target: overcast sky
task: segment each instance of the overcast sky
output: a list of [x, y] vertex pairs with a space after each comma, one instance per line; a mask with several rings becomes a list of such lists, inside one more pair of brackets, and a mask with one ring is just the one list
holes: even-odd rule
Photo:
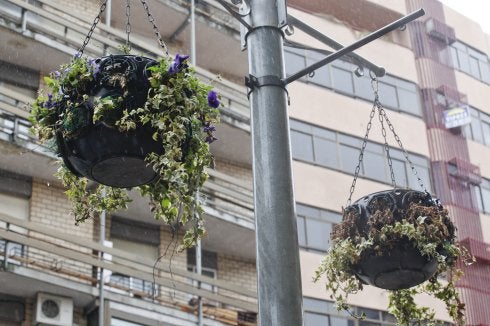
[[466, 16], [479, 23], [484, 31], [488, 34], [490, 34], [490, 21], [489, 17], [490, 13], [490, 0], [438, 0], [446, 5], [461, 13]]

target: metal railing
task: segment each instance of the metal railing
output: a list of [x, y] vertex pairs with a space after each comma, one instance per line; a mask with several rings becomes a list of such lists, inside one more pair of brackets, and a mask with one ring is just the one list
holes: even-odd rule
[[[96, 242], [57, 231], [42, 224], [17, 218], [0, 213], [0, 239], [0, 243], [15, 243], [17, 247], [23, 249], [5, 251], [6, 245], [0, 246], [0, 253], [3, 261], [8, 261], [11, 265], [10, 270], [15, 273], [16, 265], [58, 276], [69, 281], [97, 286], [97, 277], [94, 271], [101, 267], [115, 275], [122, 275], [145, 287], [140, 288], [116, 281], [108, 275], [104, 277], [106, 288], [109, 292], [123, 293], [187, 312], [193, 312], [195, 308], [192, 304], [192, 298], [201, 297], [208, 303], [207, 316], [215, 319], [217, 315], [229, 317], [220, 320], [226, 324], [236, 325], [238, 321], [238, 316], [245, 314], [254, 315], [257, 311], [256, 294], [234, 284], [200, 275], [177, 267], [161, 263], [154, 269], [155, 261], [120, 250], [103, 246]], [[212, 286], [213, 290], [200, 289], [192, 285], [198, 281]], [[26, 231], [22, 233], [16, 232], [11, 228], [22, 228]], [[149, 291], [149, 287], [155, 286], [156, 291]], [[240, 323], [240, 325], [256, 325], [253, 323]], [[100, 251], [106, 254], [99, 255]]]
[[[77, 51], [84, 36], [90, 27], [91, 22], [73, 14], [45, 0], [35, 0], [28, 3], [20, 0], [0, 0], [0, 25], [20, 34], [24, 37], [28, 37], [72, 56]], [[213, 80], [213, 84], [219, 91], [223, 99], [222, 118], [226, 121], [249, 132], [249, 107], [245, 92], [245, 88], [224, 80], [216, 80], [215, 75], [199, 67], [195, 67], [198, 76], [205, 81]], [[99, 23], [92, 37], [92, 42], [87, 46], [86, 53], [95, 56], [102, 56], [108, 53], [119, 53], [117, 47], [121, 44], [125, 44], [126, 36], [125, 32]], [[134, 35], [132, 41], [132, 52], [141, 53], [149, 57], [155, 58], [161, 55], [161, 49]]]

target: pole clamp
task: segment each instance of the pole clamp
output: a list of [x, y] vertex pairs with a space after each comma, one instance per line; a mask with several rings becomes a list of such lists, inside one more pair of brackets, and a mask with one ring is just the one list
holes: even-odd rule
[[245, 77], [245, 84], [249, 89], [247, 94], [247, 98], [249, 98], [251, 93], [255, 90], [263, 86], [277, 86], [281, 88], [286, 92], [288, 105], [290, 105], [290, 99], [288, 91], [286, 85], [282, 79], [276, 76], [272, 75], [268, 75], [261, 77], [257, 77], [251, 74]]

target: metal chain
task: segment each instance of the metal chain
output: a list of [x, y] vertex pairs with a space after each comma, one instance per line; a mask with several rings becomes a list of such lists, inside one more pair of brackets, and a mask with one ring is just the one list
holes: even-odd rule
[[126, 46], [128, 53], [129, 53], [131, 49], [130, 36], [131, 31], [130, 16], [131, 13], [130, 0], [127, 0], [126, 3], [126, 16], [127, 20], [126, 25], [126, 33], [127, 35]]
[[83, 54], [85, 48], [89, 42], [95, 29], [101, 18], [102, 13], [104, 12], [107, 6], [107, 0], [104, 0], [99, 10], [98, 14], [94, 20], [91, 28], [86, 36], [82, 46], [81, 47], [78, 51], [79, 57]]
[[378, 92], [379, 88], [377, 76], [370, 70], [371, 84], [374, 95], [373, 106], [370, 115], [360, 152], [357, 165], [355, 171], [354, 176], [346, 206], [351, 205], [352, 196], [354, 192], [365, 150], [374, 115], [378, 110], [378, 118], [381, 125], [381, 129], [384, 140], [384, 149], [386, 153], [389, 167], [391, 180], [394, 188], [396, 188], [395, 174], [394, 173], [392, 160], [386, 135], [387, 133], [384, 124], [385, 121], [402, 151], [406, 160], [409, 164], [413, 173], [417, 177], [419, 184], [426, 193], [427, 191], [413, 163], [410, 159], [408, 153], [405, 149], [399, 137], [396, 133], [393, 126], [379, 100], [379, 94]]
[[146, 12], [149, 21], [152, 25], [153, 30], [160, 46], [161, 46], [164, 51], [166, 56], [169, 56], [168, 49], [168, 48], [165, 42], [164, 42], [160, 33], [157, 26], [156, 26], [154, 17], [152, 15], [149, 10], [148, 4], [147, 4], [146, 0], [141, 0], [141, 2]]
[[368, 139], [370, 130], [372, 125], [372, 121], [374, 116], [376, 112], [376, 107], [377, 106], [373, 105], [370, 115], [365, 134], [361, 148], [358, 160], [358, 163], [355, 169], [354, 178], [352, 184], [350, 188], [350, 193], [347, 202], [346, 206], [349, 206], [351, 203], [352, 196], [354, 192], [357, 180], [359, 175], [360, 169]]
[[386, 130], [384, 124], [384, 115], [381, 113], [385, 110], [382, 108], [377, 95], [376, 94], [375, 103], [375, 104], [378, 110], [378, 116], [380, 123], [381, 127], [382, 135], [384, 139], [384, 149], [386, 153], [387, 157], [388, 164], [390, 172], [391, 181], [392, 181], [393, 188], [396, 188], [396, 184], [392, 160], [390, 153], [388, 142], [387, 143]]
[[399, 137], [396, 133], [392, 124], [388, 118], [386, 112], [382, 107], [379, 114], [383, 115], [385, 121], [387, 122], [388, 126], [392, 133], [398, 145], [402, 151], [404, 155], [405, 159], [409, 164], [413, 174], [416, 176], [420, 186], [427, 194], [428, 192], [419, 175], [415, 167], [415, 166], [411, 160], [408, 153], [404, 147]]

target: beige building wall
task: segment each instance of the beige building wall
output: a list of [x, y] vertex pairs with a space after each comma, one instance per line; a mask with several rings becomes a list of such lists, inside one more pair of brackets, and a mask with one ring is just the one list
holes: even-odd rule
[[489, 101], [488, 95], [490, 91], [490, 86], [472, 77], [465, 73], [459, 71], [455, 71], [457, 86], [459, 92], [467, 95], [468, 102], [470, 105], [487, 114], [490, 114], [490, 110]]

